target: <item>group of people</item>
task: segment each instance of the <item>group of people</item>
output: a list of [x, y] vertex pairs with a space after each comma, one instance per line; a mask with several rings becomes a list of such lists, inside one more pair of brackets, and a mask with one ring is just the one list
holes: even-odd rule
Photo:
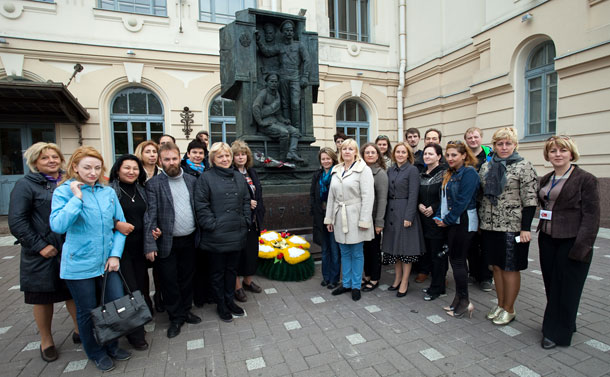
[[[485, 317], [497, 325], [506, 325], [516, 318], [515, 304], [520, 288], [520, 271], [527, 269], [531, 227], [536, 210], [540, 206], [539, 238], [540, 259], [547, 299], [542, 329], [542, 348], [570, 345], [580, 299], [591, 260], [600, 218], [598, 179], [575, 165], [579, 155], [575, 142], [567, 136], [553, 136], [545, 142], [543, 154], [554, 170], [539, 180], [532, 164], [519, 155], [517, 132], [506, 126], [493, 133], [491, 148], [480, 145], [483, 132], [474, 126], [465, 132], [463, 140], [448, 141], [443, 152], [440, 129], [427, 130], [423, 149], [419, 150], [420, 135], [417, 129], [406, 130], [406, 141], [392, 146], [388, 137], [383, 135], [359, 148], [357, 142], [341, 134], [335, 135], [337, 149], [321, 148], [319, 154], [320, 169], [313, 176], [310, 195], [313, 220], [313, 238], [322, 248], [322, 284], [338, 295], [349, 292], [355, 301], [379, 286], [382, 265], [394, 264], [394, 281], [388, 289], [401, 298], [408, 294], [410, 273], [415, 269], [420, 283], [431, 277], [423, 299], [429, 301], [445, 296], [448, 265], [452, 266], [456, 295], [445, 309], [451, 317], [471, 316], [474, 308], [468, 294], [468, 275], [477, 280], [483, 290], [491, 291], [491, 277], [496, 285], [497, 303]], [[261, 184], [253, 167], [252, 153], [244, 141], [214, 143], [208, 151], [208, 133], [202, 130], [188, 146], [183, 159], [173, 136], [163, 135], [158, 142], [143, 141], [132, 155], [119, 155], [106, 179], [104, 160], [96, 148], [85, 146], [76, 149], [66, 164], [58, 145], [42, 142], [32, 145], [23, 155], [31, 171], [15, 185], [10, 199], [9, 228], [21, 245], [20, 285], [27, 304], [33, 305], [33, 314], [41, 336], [40, 355], [47, 362], [58, 358], [51, 331], [54, 303], [64, 301], [74, 323], [73, 343], [82, 343], [87, 356], [103, 371], [114, 369], [114, 360], [128, 360], [132, 354], [118, 346], [118, 340], [102, 346], [95, 341], [90, 311], [97, 306], [103, 276], [107, 274], [105, 301], [112, 301], [125, 295], [119, 268], [130, 290], [141, 290], [151, 311], [168, 312], [170, 324], [166, 334], [170, 339], [180, 334], [182, 325], [202, 322], [190, 309], [214, 301], [219, 319], [229, 322], [245, 313], [234, 301], [247, 302], [246, 290], [257, 294], [263, 290], [251, 279], [257, 270], [258, 240], [265, 213]], [[149, 348], [142, 326], [126, 336], [136, 351]], [[148, 270], [152, 265], [155, 288], [154, 303], [150, 299]]]
[[[189, 145], [183, 159], [172, 135], [162, 135], [159, 145], [153, 140], [143, 141], [134, 153], [117, 157], [107, 179], [103, 156], [94, 148], [87, 146], [76, 148], [66, 165], [61, 151], [56, 144], [40, 142], [31, 146], [24, 155], [31, 172], [16, 183], [11, 195], [9, 214], [9, 228], [22, 246], [20, 280], [26, 303], [31, 304], [41, 338], [40, 352], [43, 360], [50, 362], [59, 358], [51, 330], [54, 303], [64, 301], [74, 321], [73, 342], [82, 344], [87, 355], [101, 371], [114, 369], [114, 360], [128, 360], [132, 353], [120, 348], [117, 340], [101, 346], [95, 341], [90, 311], [99, 305], [98, 299], [104, 275], [106, 274], [105, 301], [109, 302], [124, 296], [123, 283], [118, 271], [123, 275], [129, 289], [141, 291], [151, 312], [167, 312], [170, 323], [167, 333], [168, 338], [178, 336], [184, 323], [197, 324], [202, 320], [191, 311], [193, 303], [198, 306], [214, 302], [220, 319], [229, 323], [234, 316], [244, 316], [244, 311], [234, 300], [247, 301], [246, 290], [259, 294], [263, 289], [252, 280], [257, 268], [258, 240], [265, 212], [261, 185], [254, 170], [252, 153], [245, 142], [239, 140], [230, 145], [219, 141], [207, 149], [208, 133], [202, 130]], [[125, 337], [135, 350], [148, 349], [144, 328], [140, 326]], [[148, 267], [153, 267], [155, 288], [154, 303], [150, 299]]]
[[415, 282], [422, 283], [431, 275], [429, 286], [423, 290], [423, 300], [430, 301], [446, 295], [446, 279], [449, 263], [452, 269], [456, 292], [451, 304], [442, 308], [452, 317], [472, 316], [475, 307], [468, 297], [469, 275], [483, 291], [492, 291], [492, 278], [495, 283], [497, 303], [485, 317], [496, 325], [506, 325], [516, 318], [515, 304], [520, 288], [520, 271], [527, 269], [532, 222], [539, 206], [538, 243], [547, 301], [543, 322], [541, 346], [546, 349], [570, 345], [580, 299], [590, 264], [600, 220], [598, 179], [576, 165], [579, 155], [576, 144], [569, 136], [551, 136], [544, 144], [543, 154], [554, 170], [539, 179], [532, 164], [518, 154], [518, 135], [513, 127], [499, 128], [491, 138], [492, 148], [481, 144], [483, 131], [475, 126], [465, 132], [463, 139], [448, 141], [443, 152], [440, 129], [428, 129], [424, 136], [424, 149], [418, 149], [421, 137], [418, 129], [412, 127], [405, 132], [406, 142], [399, 142], [392, 148], [389, 138], [383, 135], [359, 148], [355, 141], [340, 133], [335, 135], [336, 150], [322, 147], [319, 153], [320, 169], [313, 176], [310, 195], [314, 240], [322, 249], [322, 285], [332, 290], [333, 296], [350, 292], [354, 301], [360, 300], [362, 292], [370, 292], [378, 287], [382, 265], [394, 265], [394, 282], [388, 289], [401, 298], [407, 294], [411, 270], [418, 272]]

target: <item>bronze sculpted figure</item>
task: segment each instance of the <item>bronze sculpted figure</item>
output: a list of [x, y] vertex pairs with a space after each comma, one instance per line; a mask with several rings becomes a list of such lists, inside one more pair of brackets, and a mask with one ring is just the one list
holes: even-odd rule
[[268, 136], [274, 139], [279, 139], [280, 153], [280, 159], [301, 162], [305, 162], [297, 153], [298, 141], [301, 136], [299, 130], [291, 125], [289, 120], [282, 115], [281, 106], [280, 94], [278, 90], [279, 82], [278, 74], [270, 73], [265, 78], [267, 87], [259, 92], [253, 103], [252, 110], [253, 117], [259, 126], [259, 131]]
[[298, 41], [294, 40], [295, 26], [292, 20], [286, 20], [280, 24], [280, 30], [283, 35], [283, 39], [282, 43], [269, 45], [261, 42], [259, 34], [256, 34], [257, 45], [263, 56], [268, 57], [279, 56], [280, 67], [279, 68], [281, 103], [282, 112], [284, 117], [290, 119], [293, 126], [300, 130], [301, 128], [301, 109], [300, 104], [301, 96], [301, 89], [306, 87], [309, 83], [309, 73], [311, 69], [309, 55], [306, 48]]

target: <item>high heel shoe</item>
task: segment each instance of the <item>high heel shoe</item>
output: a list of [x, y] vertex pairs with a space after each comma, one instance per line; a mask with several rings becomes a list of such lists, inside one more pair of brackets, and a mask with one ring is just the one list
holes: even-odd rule
[[455, 309], [458, 305], [460, 300], [458, 296], [456, 295], [453, 300], [451, 304], [448, 306], [443, 307], [443, 311], [444, 310], [447, 312], [452, 311], [456, 310]]
[[448, 310], [447, 315], [451, 316], [458, 319], [463, 317], [466, 312], [468, 312], [469, 319], [473, 317], [472, 316], [474, 310], [474, 306], [470, 301], [464, 311], [458, 312], [457, 310], [449, 311]]
[[500, 313], [503, 309], [497, 305], [493, 308], [492, 308], [486, 316], [487, 319], [490, 320], [494, 320]]
[[388, 291], [397, 291], [399, 288], [400, 284], [396, 286], [393, 286], [393, 285], [387, 288]]

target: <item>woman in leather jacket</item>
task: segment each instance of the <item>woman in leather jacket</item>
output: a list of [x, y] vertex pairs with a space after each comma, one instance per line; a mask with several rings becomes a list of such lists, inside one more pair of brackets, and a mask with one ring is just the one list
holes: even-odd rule
[[51, 231], [49, 223], [52, 194], [58, 183], [62, 178], [64, 158], [58, 146], [52, 143], [38, 142], [26, 150], [25, 156], [30, 172], [16, 183], [11, 193], [9, 211], [9, 227], [11, 232], [22, 246], [20, 270], [20, 289], [24, 291], [25, 303], [33, 305], [33, 313], [41, 338], [40, 350], [42, 359], [48, 362], [56, 360], [58, 356], [54, 343], [51, 330], [54, 303], [64, 301], [74, 323], [73, 343], [81, 343], [76, 320], [76, 308], [65, 282], [59, 278], [59, 269], [63, 239], [61, 235]]

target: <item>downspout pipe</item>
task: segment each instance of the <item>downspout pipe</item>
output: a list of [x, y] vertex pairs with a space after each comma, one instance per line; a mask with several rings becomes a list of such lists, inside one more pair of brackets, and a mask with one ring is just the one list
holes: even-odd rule
[[271, 3], [271, 10], [274, 12], [279, 12], [278, 7], [278, 0], [272, 0]]
[[398, 140], [399, 142], [404, 140], [404, 125], [403, 102], [403, 93], [405, 85], [406, 55], [406, 0], [399, 0], [399, 56], [400, 60], [399, 65], [399, 81], [397, 89], [397, 113], [398, 135]]

